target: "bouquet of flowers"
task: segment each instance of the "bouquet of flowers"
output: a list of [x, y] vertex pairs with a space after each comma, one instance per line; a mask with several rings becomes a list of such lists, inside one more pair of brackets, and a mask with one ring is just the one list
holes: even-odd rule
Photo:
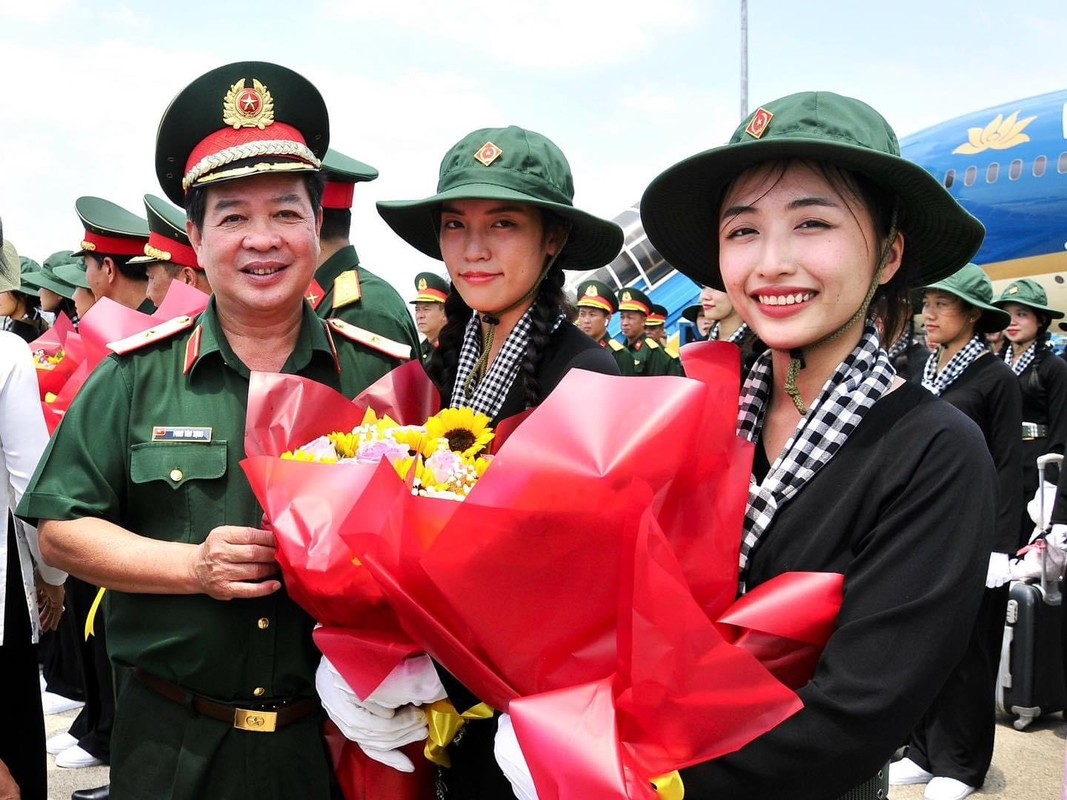
[[29, 345], [32, 353], [37, 372], [41, 401], [48, 403], [50, 394], [53, 400], [84, 357], [80, 337], [75, 331], [73, 323], [66, 314], [60, 313], [56, 319], [55, 324]]
[[[411, 364], [386, 376], [391, 383], [347, 405], [329, 390], [288, 376], [254, 376], [249, 408], [246, 471], [278, 537], [279, 559], [291, 594], [321, 621], [362, 638], [358, 658], [344, 656], [321, 628], [315, 640], [357, 693], [365, 698], [404, 655], [426, 650], [480, 699], [510, 713], [541, 798], [651, 797], [650, 778], [735, 750], [800, 709], [799, 700], [781, 679], [801, 686], [832, 626], [840, 600], [840, 576], [785, 576], [736, 603], [738, 550], [751, 464], [751, 446], [735, 437], [737, 348], [712, 342], [687, 358], [687, 378], [643, 378], [641, 395], [621, 391], [620, 378], [573, 370], [519, 426], [497, 426], [494, 458], [461, 503], [412, 493], [412, 475], [389, 464], [324, 464], [277, 458], [295, 445], [363, 422], [365, 404], [403, 424], [427, 417], [394, 413], [408, 399], [424, 411], [435, 404], [420, 365]], [[389, 634], [375, 642], [367, 627], [370, 619], [388, 620]], [[389, 658], [374, 658], [374, 645], [389, 638]], [[599, 403], [595, 414], [583, 413], [594, 396]]]

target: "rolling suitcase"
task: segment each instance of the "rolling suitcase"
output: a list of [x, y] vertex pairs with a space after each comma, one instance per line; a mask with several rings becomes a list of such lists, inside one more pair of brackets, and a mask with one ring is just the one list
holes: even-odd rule
[[[1047, 548], [1042, 551], [1042, 567], [1040, 577], [1035, 581], [1013, 581], [1010, 587], [997, 686], [997, 708], [1001, 713], [1014, 717], [1013, 726], [1022, 731], [1037, 717], [1067, 709], [1067, 680], [1064, 669], [1062, 639], [1062, 618], [1064, 613], [1061, 575], [1056, 575], [1048, 566]], [[1064, 457], [1055, 453], [1038, 458], [1039, 486], [1043, 485], [1046, 464], [1061, 462]], [[1039, 527], [1046, 532], [1048, 525], [1043, 492], [1041, 494]]]

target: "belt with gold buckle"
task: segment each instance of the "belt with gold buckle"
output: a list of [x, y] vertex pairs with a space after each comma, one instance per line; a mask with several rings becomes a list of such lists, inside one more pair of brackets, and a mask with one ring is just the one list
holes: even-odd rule
[[252, 732], [271, 733], [282, 727], [299, 721], [318, 711], [320, 706], [316, 699], [307, 697], [290, 700], [263, 703], [261, 708], [244, 708], [218, 702], [188, 691], [178, 685], [136, 667], [131, 673], [141, 684], [169, 700], [192, 709], [196, 713], [231, 724], [234, 728]]

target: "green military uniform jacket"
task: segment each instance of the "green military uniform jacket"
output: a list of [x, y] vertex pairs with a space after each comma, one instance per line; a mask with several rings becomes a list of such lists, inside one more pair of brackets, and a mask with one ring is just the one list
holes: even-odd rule
[[419, 337], [412, 318], [404, 301], [389, 283], [360, 265], [355, 247], [348, 245], [334, 254], [317, 269], [315, 278], [324, 293], [322, 300], [309, 298], [318, 316], [324, 319], [338, 318], [349, 324], [373, 333], [400, 347], [410, 347], [407, 358], [397, 358], [397, 347], [385, 345], [372, 354], [378, 362], [379, 377], [420, 353]]
[[627, 342], [624, 347], [632, 362], [632, 374], [643, 376], [657, 376], [679, 374], [679, 372], [673, 372], [668, 354], [662, 349], [658, 343], [646, 336], [631, 344]]
[[420, 342], [419, 349], [421, 361], [425, 364], [436, 349], [436, 347], [431, 343], [429, 339], [424, 339]]
[[[52, 438], [17, 512], [28, 519], [63, 520], [96, 516], [155, 540], [200, 543], [219, 524], [261, 527], [262, 513], [241, 469], [249, 375], [219, 328], [214, 297], [197, 322], [125, 355], [111, 355], [93, 372]], [[105, 604], [109, 655], [119, 667], [139, 667], [197, 694], [245, 707], [268, 700], [312, 696], [319, 655], [311, 639], [313, 620], [282, 590], [267, 597], [222, 602], [203, 595], [163, 595], [108, 592]], [[213, 797], [329, 798], [332, 778], [316, 715], [269, 734], [244, 731], [192, 712], [129, 679], [119, 695], [112, 741], [112, 797], [197, 798]], [[329, 330], [305, 302], [299, 340], [281, 372], [302, 375], [354, 396], [376, 377], [378, 365], [353, 344], [332, 340]]]
[[621, 374], [625, 376], [632, 376], [636, 374], [634, 368], [634, 361], [626, 347], [605, 333], [603, 338], [597, 340], [597, 344], [611, 352], [619, 366]]

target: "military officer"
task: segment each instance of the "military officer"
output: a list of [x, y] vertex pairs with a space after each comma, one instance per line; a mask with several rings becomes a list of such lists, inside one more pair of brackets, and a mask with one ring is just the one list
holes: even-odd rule
[[330, 148], [323, 159], [323, 171], [326, 181], [323, 199], [323, 216], [319, 265], [307, 294], [308, 300], [321, 318], [330, 320], [335, 333], [359, 344], [368, 351], [367, 363], [378, 361], [376, 378], [412, 358], [418, 351], [418, 337], [410, 315], [401, 297], [390, 284], [360, 264], [356, 250], [350, 241], [352, 210], [355, 183], [374, 180], [378, 175], [377, 169]]
[[65, 313], [76, 325], [78, 320], [75, 304], [73, 302], [75, 287], [56, 277], [53, 270], [59, 265], [73, 260], [82, 261], [82, 259], [73, 257], [73, 251], [67, 250], [62, 250], [51, 254], [43, 262], [40, 269], [35, 278], [40, 287], [38, 293], [41, 300], [41, 307], [43, 311], [54, 314]]
[[96, 299], [107, 297], [121, 304], [145, 313], [152, 313], [156, 308], [146, 297], [146, 279], [143, 265], [129, 263], [132, 258], [143, 255], [149, 236], [148, 224], [145, 220], [109, 201], [98, 197], [83, 196], [76, 200], [75, 209], [85, 229], [85, 235], [79, 251], [74, 254], [84, 257], [89, 286]]
[[669, 368], [667, 374], [682, 376], [684, 375], [679, 356], [676, 350], [669, 346], [669, 338], [666, 331], [666, 321], [669, 312], [665, 306], [658, 304], [652, 304], [651, 313], [646, 317], [645, 326], [646, 335], [657, 343], [669, 360]]
[[438, 344], [438, 338], [447, 321], [445, 305], [449, 292], [449, 282], [433, 272], [420, 272], [415, 276], [416, 298], [408, 303], [415, 305], [415, 325], [424, 338], [420, 345], [420, 355], [423, 362], [427, 361]]
[[72, 300], [76, 311], [75, 319], [80, 320], [95, 303], [97, 298], [91, 287], [88, 276], [86, 262], [79, 258], [73, 258], [67, 262], [57, 264], [52, 271], [55, 278], [73, 287], [72, 292]]
[[627, 348], [608, 334], [607, 328], [612, 316], [618, 308], [617, 298], [607, 284], [597, 280], [585, 280], [578, 285], [576, 293], [576, 306], [578, 310], [578, 327], [603, 347], [610, 350], [615, 358], [623, 375], [635, 375], [634, 362]]
[[669, 358], [657, 342], [644, 334], [647, 317], [652, 313], [652, 302], [644, 292], [634, 288], [625, 288], [618, 291], [618, 306], [621, 316], [621, 327], [623, 335], [628, 339], [625, 346], [633, 363], [633, 375], [656, 376], [673, 374]]
[[322, 185], [320, 164], [329, 142], [328, 114], [321, 95], [307, 79], [287, 68], [263, 62], [242, 62], [219, 67], [199, 77], [177, 95], [163, 115], [157, 138], [156, 169], [166, 197], [186, 207], [190, 242], [214, 290], [207, 308], [196, 320], [179, 317], [123, 343], [95, 370], [60, 424], [18, 510], [21, 515], [38, 520], [48, 563], [71, 565], [82, 577], [110, 588], [105, 601], [111, 659], [131, 672], [120, 688], [111, 754], [112, 798], [333, 798], [337, 793], [324, 742], [313, 674], [320, 658], [311, 641], [312, 619], [292, 601], [278, 577], [273, 534], [260, 528], [262, 513], [241, 470], [250, 370], [296, 373], [355, 396], [379, 370], [364, 349], [336, 338], [303, 298], [317, 266]]
[[157, 307], [161, 304], [171, 283], [176, 279], [207, 294], [211, 293], [210, 283], [204, 270], [199, 264], [186, 232], [186, 218], [184, 212], [163, 199], [147, 193], [144, 199], [150, 234], [142, 255], [132, 258], [129, 263], [144, 267], [147, 281], [146, 296]]

